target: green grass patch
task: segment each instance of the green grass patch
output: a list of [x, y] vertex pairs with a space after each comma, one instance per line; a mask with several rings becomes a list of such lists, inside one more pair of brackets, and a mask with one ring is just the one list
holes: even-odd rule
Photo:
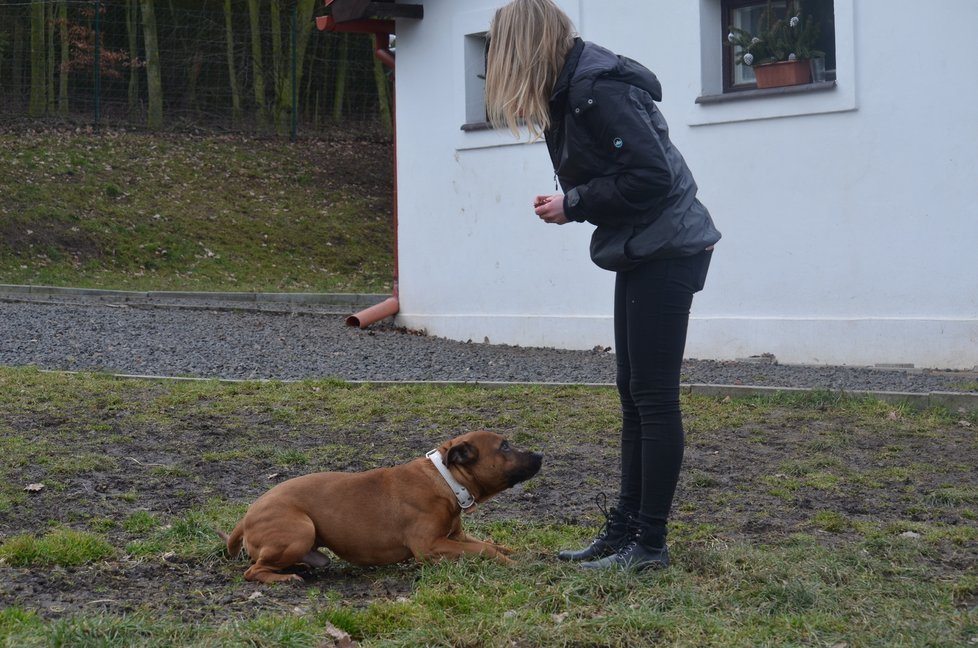
[[296, 146], [278, 140], [141, 134], [109, 136], [62, 132], [31, 133], [28, 138], [19, 134], [0, 134], [0, 166], [13, 172], [0, 175], [0, 283], [67, 286], [137, 290], [294, 291], [307, 292], [390, 292], [393, 262], [393, 231], [389, 213], [377, 208], [378, 200], [387, 205], [392, 191], [391, 177], [367, 178], [379, 196], [350, 191], [329, 171], [327, 143]]
[[213, 562], [223, 556], [223, 543], [216, 531], [230, 532], [234, 525], [244, 514], [246, 507], [239, 505], [230, 505], [214, 500], [205, 509], [189, 511], [165, 525], [149, 524], [149, 520], [144, 520], [136, 532], [142, 534], [143, 538], [130, 542], [125, 549], [132, 556], [138, 558], [154, 557], [167, 553], [198, 561]]
[[926, 494], [925, 499], [927, 502], [936, 506], [959, 506], [965, 504], [978, 504], [978, 487], [970, 486], [945, 486], [931, 491]]
[[828, 532], [836, 533], [844, 531], [851, 527], [849, 520], [843, 515], [834, 511], [820, 511], [813, 516], [811, 525]]
[[113, 547], [98, 535], [64, 528], [59, 528], [39, 537], [29, 534], [19, 534], [6, 539], [0, 547], [0, 559], [12, 566], [24, 567], [76, 566], [105, 559], [115, 554]]
[[156, 517], [147, 511], [136, 511], [128, 516], [123, 522], [122, 526], [127, 532], [139, 534], [145, 533], [159, 526], [159, 522]]

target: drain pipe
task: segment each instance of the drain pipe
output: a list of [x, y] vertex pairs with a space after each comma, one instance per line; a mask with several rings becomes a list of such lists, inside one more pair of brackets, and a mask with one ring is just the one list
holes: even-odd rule
[[[363, 329], [385, 318], [394, 316], [399, 312], [398, 261], [397, 173], [396, 134], [396, 84], [392, 84], [392, 100], [393, 182], [393, 203], [392, 216], [394, 232], [393, 261], [393, 285], [392, 296], [377, 304], [350, 315], [345, 321], [348, 326], [355, 326]], [[316, 18], [316, 27], [322, 31], [372, 33], [374, 40], [374, 55], [383, 64], [390, 68], [393, 74], [395, 67], [395, 57], [390, 48], [390, 35], [394, 33], [394, 20], [357, 20], [340, 23], [336, 23], [331, 16], [321, 16]]]
[[[397, 169], [396, 94], [396, 82], [392, 87], [392, 107], [391, 112], [393, 151], [393, 201], [392, 216], [394, 232], [393, 259], [393, 287], [392, 296], [375, 305], [349, 316], [346, 320], [347, 326], [355, 326], [363, 329], [380, 320], [394, 316], [399, 312], [398, 257], [398, 217]], [[389, 41], [390, 33], [374, 32], [375, 57], [392, 70], [392, 75], [395, 68], [395, 58], [390, 49]]]

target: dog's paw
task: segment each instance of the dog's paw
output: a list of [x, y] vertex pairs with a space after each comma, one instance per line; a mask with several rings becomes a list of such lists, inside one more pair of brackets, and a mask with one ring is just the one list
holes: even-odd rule
[[514, 553], [514, 550], [507, 546], [503, 545], [490, 541], [480, 541], [484, 545], [490, 547], [498, 553], [509, 555]]
[[499, 552], [505, 555], [510, 555], [514, 553], [513, 549], [507, 546], [503, 545], [493, 544], [494, 548]]
[[497, 553], [495, 559], [499, 564], [507, 566], [511, 566], [517, 564], [512, 559], [501, 553]]
[[304, 578], [298, 574], [294, 573], [277, 573], [275, 574], [270, 574], [265, 578], [259, 578], [260, 581], [267, 584], [281, 583], [287, 585], [297, 586], [306, 582]]
[[246, 571], [244, 575], [246, 581], [255, 581], [266, 584], [283, 583], [295, 584], [300, 583], [305, 583], [305, 580], [299, 575], [295, 573], [282, 573], [274, 570], [266, 569], [255, 569], [253, 568]]

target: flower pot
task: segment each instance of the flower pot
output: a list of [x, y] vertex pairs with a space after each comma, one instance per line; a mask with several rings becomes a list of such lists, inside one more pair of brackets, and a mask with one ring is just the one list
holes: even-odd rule
[[770, 88], [811, 83], [811, 67], [809, 59], [791, 61], [782, 61], [758, 65], [753, 68], [756, 79], [757, 88]]

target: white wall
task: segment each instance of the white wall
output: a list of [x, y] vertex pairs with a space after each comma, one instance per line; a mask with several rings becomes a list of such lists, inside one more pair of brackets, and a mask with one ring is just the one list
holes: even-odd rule
[[[836, 0], [839, 86], [831, 92], [700, 106], [694, 101], [709, 84], [709, 47], [701, 38], [719, 1], [637, 3], [630, 0], [563, 2], [584, 37], [646, 63], [663, 81], [665, 97], [661, 107], [724, 237], [716, 251], [707, 289], [695, 298], [687, 357], [726, 359], [773, 352], [781, 362], [843, 364], [910, 363], [926, 367], [970, 368], [978, 365], [978, 287], [974, 268], [978, 239], [978, 120], [974, 116], [978, 94], [965, 45], [978, 17], [978, 2], [950, 0], [930, 5], [897, 0]], [[426, 0], [424, 21], [399, 23], [397, 65], [400, 324], [456, 339], [569, 348], [610, 347], [613, 274], [595, 268], [586, 256], [590, 225], [547, 226], [534, 217], [530, 204], [534, 194], [553, 191], [553, 172], [544, 144], [514, 144], [511, 135], [493, 132], [463, 133], [459, 127], [465, 121], [463, 36], [487, 24], [496, 3], [479, 0]]]

